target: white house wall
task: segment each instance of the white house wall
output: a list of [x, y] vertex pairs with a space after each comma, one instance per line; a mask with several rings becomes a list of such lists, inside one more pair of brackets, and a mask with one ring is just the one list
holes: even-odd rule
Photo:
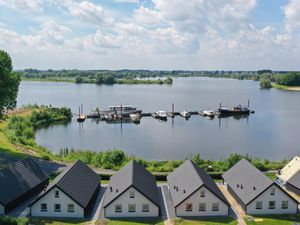
[[[105, 216], [109, 218], [120, 217], [125, 217], [123, 218], [130, 217], [158, 217], [159, 215], [159, 208], [149, 200], [143, 195], [135, 189], [136, 188], [131, 187], [115, 200], [107, 207], [105, 209]], [[136, 204], [136, 212], [128, 212], [128, 204]], [[142, 212], [142, 204], [149, 204], [149, 212]], [[121, 203], [122, 207], [122, 212], [115, 212], [115, 205], [116, 205]], [[134, 190], [135, 192], [135, 196], [134, 198], [130, 198], [130, 190]]]
[[[36, 217], [46, 217], [77, 218], [84, 218], [84, 209], [75, 202], [61, 191], [57, 188], [53, 188], [53, 189], [31, 206], [31, 216]], [[75, 212], [68, 212], [67, 207], [68, 204], [74, 204]], [[54, 209], [54, 204], [61, 204], [61, 212], [55, 212]], [[41, 211], [41, 204], [46, 202], [47, 206], [47, 212], [45, 212]], [[59, 191], [59, 198], [55, 198], [55, 191]]]
[[[228, 206], [210, 191], [207, 188], [203, 187], [197, 191], [178, 206], [176, 208], [176, 214], [178, 217], [201, 216], [228, 216]], [[219, 211], [212, 211], [212, 204], [215, 203], [219, 203]], [[205, 203], [206, 205], [206, 211], [199, 211], [199, 207], [200, 203]], [[192, 211], [186, 211], [186, 204], [188, 203], [192, 203], [193, 207]], [[205, 188], [205, 197], [200, 197], [200, 191]]]
[[[297, 204], [282, 190], [275, 185], [270, 186], [275, 188], [275, 195], [270, 195], [270, 188], [268, 189], [261, 195], [247, 206], [247, 214], [253, 214], [251, 215], [258, 214], [295, 214], [297, 211]], [[269, 201], [276, 201], [276, 205], [275, 209], [269, 209]], [[282, 201], [286, 201], [287, 200], [288, 202], [288, 208], [286, 209], [282, 209], [281, 207]], [[256, 202], [258, 201], [262, 201], [262, 209], [256, 209]]]
[[0, 204], [0, 215], [4, 215], [5, 210], [4, 209], [4, 208], [2, 204]]

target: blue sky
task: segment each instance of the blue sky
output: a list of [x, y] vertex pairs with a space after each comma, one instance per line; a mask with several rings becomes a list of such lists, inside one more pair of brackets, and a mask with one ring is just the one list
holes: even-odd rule
[[276, 70], [299, 70], [300, 46], [300, 0], [191, 0], [187, 1], [177, 0], [48, 0], [0, 0], [0, 48], [10, 53], [13, 59], [15, 69], [31, 68], [48, 69], [73, 69], [156, 69], [221, 70], [255, 70], [265, 68]]

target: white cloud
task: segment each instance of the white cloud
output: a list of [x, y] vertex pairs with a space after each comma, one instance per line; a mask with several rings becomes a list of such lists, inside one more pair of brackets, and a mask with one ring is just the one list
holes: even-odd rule
[[39, 12], [43, 11], [43, 8], [44, 0], [0, 0], [0, 5], [10, 8], [24, 11], [28, 11]]
[[139, 0], [113, 0], [114, 2], [121, 3], [131, 3], [138, 4], [139, 2]]
[[290, 32], [300, 27], [300, 0], [290, 0], [288, 4], [282, 8], [285, 16], [286, 21], [285, 22], [285, 26], [287, 30], [288, 31]]

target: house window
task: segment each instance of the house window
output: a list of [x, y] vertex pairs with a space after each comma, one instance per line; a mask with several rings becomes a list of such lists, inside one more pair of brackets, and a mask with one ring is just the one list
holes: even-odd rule
[[134, 190], [130, 190], [130, 198], [134, 198], [135, 196], [135, 191]]
[[276, 201], [269, 201], [269, 209], [275, 209], [276, 203]]
[[42, 203], [40, 206], [42, 212], [47, 212], [47, 204], [46, 203]]
[[275, 187], [272, 187], [270, 191], [270, 195], [275, 195]]
[[57, 212], [61, 212], [61, 205], [59, 204], [54, 204], [54, 211]]
[[75, 209], [74, 204], [68, 204], [67, 207], [68, 212], [75, 212]]
[[199, 211], [206, 211], [206, 204], [204, 203], [200, 203], [199, 206]]
[[213, 203], [212, 206], [212, 211], [219, 211], [219, 203]]
[[192, 211], [193, 210], [193, 206], [192, 203], [186, 203], [186, 211]]
[[128, 207], [128, 212], [136, 212], [136, 205], [134, 204], [129, 204]]
[[149, 212], [150, 210], [149, 211], [150, 205], [148, 204], [142, 204], [142, 212]]
[[55, 191], [55, 198], [59, 198], [59, 191]]
[[281, 208], [284, 209], [288, 209], [288, 201], [282, 201], [282, 205]]
[[122, 205], [120, 204], [116, 204], [115, 207], [115, 212], [117, 213], [121, 213], [122, 211]]
[[262, 201], [257, 201], [256, 204], [256, 209], [262, 209], [262, 203], [263, 205]]
[[200, 196], [201, 197], [205, 197], [205, 189], [203, 189], [202, 191], [201, 189]]

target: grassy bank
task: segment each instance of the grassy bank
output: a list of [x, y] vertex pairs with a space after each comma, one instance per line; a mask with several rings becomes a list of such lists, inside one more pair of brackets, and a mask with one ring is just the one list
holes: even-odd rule
[[248, 225], [290, 225], [299, 224], [300, 222], [300, 215], [271, 215], [269, 216], [264, 216], [250, 217], [246, 217], [245, 220], [247, 224]]
[[212, 218], [194, 219], [177, 219], [174, 221], [174, 225], [236, 225], [238, 224], [236, 220], [232, 218], [228, 217], [224, 217], [226, 218]]
[[294, 91], [300, 91], [300, 86], [289, 86], [281, 85], [273, 83], [272, 86], [274, 88], [275, 88], [283, 90]]

